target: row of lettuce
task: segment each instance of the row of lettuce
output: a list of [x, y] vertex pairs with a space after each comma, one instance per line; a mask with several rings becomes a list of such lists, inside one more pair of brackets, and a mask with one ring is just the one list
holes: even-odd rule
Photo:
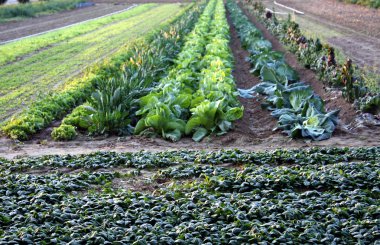
[[[62, 243], [79, 244], [85, 243], [104, 244], [110, 243], [119, 244], [274, 244], [290, 243], [305, 244], [375, 244], [378, 239], [380, 184], [379, 147], [369, 148], [320, 148], [301, 150], [262, 152], [243, 152], [235, 150], [212, 152], [186, 151], [178, 152], [100, 153], [78, 156], [51, 156], [18, 159], [10, 161], [0, 159], [0, 244], [58, 244]], [[158, 171], [144, 183], [144, 172], [131, 172], [130, 167], [142, 168], [161, 167], [172, 166]], [[74, 168], [86, 168], [67, 174], [67, 166], [76, 161]], [[37, 168], [47, 171], [46, 166], [54, 166], [59, 168], [41, 175]], [[143, 194], [134, 182], [149, 187]], [[101, 167], [100, 162], [105, 168], [116, 167], [116, 169], [88, 170]], [[146, 165], [149, 161], [155, 165]]]
[[298, 24], [290, 19], [290, 15], [287, 20], [281, 20], [277, 18], [275, 14], [265, 14], [265, 8], [261, 2], [252, 0], [247, 2], [245, 5], [279, 40], [289, 48], [291, 52], [295, 53], [300, 61], [306, 68], [311, 69], [317, 73], [320, 80], [324, 82], [327, 86], [340, 89], [345, 99], [361, 111], [376, 114], [380, 112], [379, 76], [378, 71], [369, 69], [363, 69], [355, 66], [351, 59], [341, 62], [338, 61], [335, 56], [335, 51], [333, 47], [325, 43], [323, 44], [319, 39], [307, 38], [302, 32]]
[[234, 82], [231, 73], [233, 59], [229, 45], [229, 27], [226, 18], [223, 0], [211, 1], [193, 31], [189, 35], [182, 51], [178, 56], [177, 66], [170, 70], [169, 75], [161, 80], [158, 86], [148, 95], [141, 99], [141, 109], [136, 113], [142, 117], [135, 127], [135, 134], [149, 134], [153, 132], [165, 138], [177, 141], [184, 135], [193, 135], [194, 141], [199, 141], [210, 133], [223, 134], [232, 128], [232, 122], [242, 117], [243, 109], [239, 103]]
[[283, 53], [272, 50], [272, 46], [270, 42], [264, 39], [262, 34], [249, 20], [239, 7], [236, 2], [232, 1], [227, 2], [228, 9], [231, 15], [231, 20], [237, 31], [243, 47], [249, 51], [250, 55], [248, 60], [252, 64], [252, 68], [251, 72], [256, 75], [260, 75], [262, 82], [250, 89], [246, 90], [239, 90], [242, 97], [250, 98], [254, 97], [253, 93], [259, 93], [266, 96], [266, 100], [265, 107], [273, 112], [270, 114], [278, 119], [278, 129], [282, 129], [286, 133], [293, 138], [300, 137], [310, 138], [314, 140], [324, 140], [331, 137], [337, 123], [339, 111], [326, 112], [324, 106], [323, 100], [317, 95], [314, 92], [310, 86], [298, 81], [299, 79], [297, 74], [290, 66], [286, 64]]
[[[53, 132], [53, 136], [57, 139], [70, 139], [76, 136], [76, 127], [83, 128], [89, 128], [89, 132], [106, 132], [107, 123], [115, 123], [118, 119], [120, 124], [124, 125], [122, 121], [133, 108], [120, 112], [122, 107], [128, 104], [122, 96], [129, 90], [133, 90], [135, 95], [128, 100], [133, 101], [140, 94], [146, 94], [148, 88], [172, 63], [172, 59], [178, 54], [183, 42], [183, 36], [189, 33], [204, 8], [204, 3], [195, 5], [191, 4], [180, 13], [164, 24], [160, 31], [156, 31], [132, 43], [110, 60], [88, 71], [84, 76], [72, 81], [60, 91], [47, 95], [34, 103], [27, 109], [2, 125], [2, 131], [11, 138], [21, 140], [28, 140], [33, 135], [50, 125], [53, 121], [61, 119], [75, 107], [84, 103], [88, 98], [96, 102], [84, 110], [85, 106], [75, 109], [61, 128]], [[95, 114], [95, 126], [90, 128], [91, 119], [90, 114]], [[99, 110], [95, 113], [90, 113], [91, 110]], [[104, 118], [100, 116], [101, 113], [106, 114]], [[121, 126], [117, 129], [124, 130]], [[112, 124], [107, 128], [113, 128]], [[131, 86], [126, 88], [122, 85]], [[130, 80], [133, 84], [129, 85]]]

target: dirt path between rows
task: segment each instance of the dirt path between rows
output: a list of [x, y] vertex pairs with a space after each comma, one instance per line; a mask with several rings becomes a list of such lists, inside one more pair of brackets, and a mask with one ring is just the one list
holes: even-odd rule
[[[248, 135], [257, 138], [266, 138], [275, 135], [279, 135], [279, 133], [273, 131], [277, 122], [275, 118], [271, 116], [269, 112], [261, 108], [261, 104], [263, 97], [259, 97], [258, 99], [247, 99], [239, 97], [240, 102], [244, 107], [244, 117], [236, 122], [234, 130], [229, 137], [233, 137], [233, 134]], [[253, 76], [250, 72], [251, 68], [250, 63], [245, 60], [250, 54], [247, 50], [243, 49], [237, 32], [229, 19], [231, 37], [230, 46], [235, 59], [235, 66], [233, 72], [232, 72], [238, 89], [248, 89], [260, 83], [261, 81], [259, 77]]]
[[[67, 142], [54, 142], [50, 136], [53, 127], [46, 129], [30, 141], [22, 143], [15, 142], [4, 137], [0, 138], [0, 157], [12, 158], [16, 157], [58, 154], [83, 154], [100, 151], [133, 152], [144, 150], [154, 152], [170, 150], [204, 150], [209, 151], [213, 150], [238, 148], [247, 151], [259, 151], [276, 149], [280, 148], [284, 149], [303, 148], [319, 146], [324, 147], [345, 147], [380, 146], [380, 127], [364, 127], [350, 132], [344, 129], [345, 124], [350, 123], [355, 116], [355, 112], [347, 102], [342, 101], [340, 97], [324, 91], [322, 84], [316, 80], [314, 73], [298, 64], [295, 56], [286, 51], [286, 61], [299, 73], [301, 78], [311, 84], [316, 92], [320, 94], [327, 103], [327, 108], [332, 109], [341, 107], [341, 122], [331, 139], [319, 142], [302, 139], [292, 140], [280, 132], [271, 130], [276, 126], [276, 121], [268, 111], [261, 109], [260, 100], [239, 98], [245, 108], [244, 117], [235, 123], [235, 129], [220, 137], [213, 136], [206, 138], [198, 144], [188, 137], [182, 139], [178, 142], [171, 142], [158, 138], [149, 138], [137, 136], [117, 137], [102, 137], [92, 138], [81, 134], [76, 140]], [[259, 79], [249, 73], [250, 65], [245, 60], [249, 53], [242, 48], [235, 29], [231, 26], [231, 41], [230, 45], [235, 59], [235, 67], [233, 74], [238, 88], [249, 88], [258, 83]], [[275, 50], [285, 51], [281, 45], [263, 26], [258, 24], [255, 19], [252, 19], [263, 32], [265, 37], [271, 41]], [[58, 122], [51, 126], [60, 126]]]
[[[352, 4], [347, 4], [333, 0], [306, 1], [304, 0], [278, 0], [277, 2], [304, 12], [306, 15], [297, 15], [296, 22], [298, 18], [302, 28], [303, 21], [309, 23], [303, 28], [313, 28], [312, 23], [315, 23], [315, 30], [317, 35], [323, 35], [324, 33], [319, 33], [326, 29], [331, 31], [337, 35], [328, 36], [326, 41], [335, 47], [343, 51], [344, 54], [349, 57], [358, 65], [362, 67], [375, 67], [379, 73], [380, 71], [380, 9], [374, 9]], [[285, 12], [290, 11], [273, 4], [273, 0], [266, 0], [262, 2], [270, 9], [274, 8], [276, 11]], [[323, 26], [322, 30], [318, 30], [319, 26]], [[314, 30], [305, 30], [309, 32]]]
[[45, 16], [37, 17], [15, 22], [11, 22], [0, 24], [0, 42], [8, 41], [27, 36], [43, 32], [62, 27], [80, 22], [99, 17], [115, 12], [123, 10], [129, 7], [129, 4], [121, 4], [117, 5], [110, 3], [99, 3], [94, 6], [76, 9], [72, 10]]

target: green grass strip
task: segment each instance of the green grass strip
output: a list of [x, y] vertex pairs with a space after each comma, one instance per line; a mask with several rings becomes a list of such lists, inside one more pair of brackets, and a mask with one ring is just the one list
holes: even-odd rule
[[43, 49], [48, 48], [53, 45], [57, 45], [57, 43], [69, 40], [75, 37], [89, 33], [109, 25], [120, 21], [124, 21], [129, 18], [133, 17], [158, 6], [157, 4], [144, 4], [127, 11], [117, 14], [108, 16], [98, 19], [51, 32], [5, 44], [0, 46], [0, 65], [4, 65], [33, 52], [37, 52]]

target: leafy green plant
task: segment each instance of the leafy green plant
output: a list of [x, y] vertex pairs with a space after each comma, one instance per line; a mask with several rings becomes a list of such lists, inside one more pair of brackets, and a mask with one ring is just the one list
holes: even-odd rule
[[[271, 19], [264, 18], [262, 13], [257, 10], [252, 0], [248, 5], [254, 5], [249, 8], [263, 24], [288, 47], [291, 52], [295, 53], [298, 57], [299, 61], [303, 63], [306, 68], [314, 70], [318, 75], [320, 80], [324, 82], [327, 86], [333, 87], [341, 89], [344, 96], [349, 102], [354, 104], [357, 109], [366, 108], [365, 102], [369, 102], [368, 108], [373, 106], [373, 101], [368, 99], [378, 93], [378, 87], [379, 75], [374, 72], [368, 71], [366, 67], [359, 68], [352, 64], [343, 63], [344, 59], [337, 62], [335, 55], [334, 48], [327, 44], [322, 44], [319, 39], [314, 40], [311, 38], [309, 39], [304, 36], [298, 24], [290, 19], [290, 14], [287, 20], [283, 21], [279, 21], [274, 15]], [[376, 1], [380, 7], [380, 1], [376, 0], [365, 0], [361, 1], [351, 0], [343, 1], [375, 7]], [[366, 112], [371, 111], [377, 111], [367, 109]], [[252, 71], [258, 72], [258, 69]]]
[[113, 78], [107, 81], [103, 81], [98, 84], [99, 88], [94, 92], [89, 100], [90, 105], [85, 108], [89, 110], [91, 125], [89, 128], [90, 133], [97, 134], [113, 133], [120, 134], [125, 134], [130, 123], [130, 110], [138, 104], [137, 98], [141, 97], [150, 91], [146, 87], [144, 76], [140, 81], [140, 78], [122, 76], [119, 78]]
[[90, 105], [87, 103], [84, 104], [75, 108], [70, 115], [64, 118], [61, 125], [71, 125], [77, 128], [78, 129], [87, 130], [90, 126], [90, 113], [88, 109], [86, 107]]
[[[16, 20], [19, 18], [23, 18], [34, 17], [66, 10], [74, 9], [78, 3], [84, 0], [48, 0], [50, 1], [37, 2], [33, 2], [30, 4], [16, 4], [3, 6], [0, 10], [0, 22], [7, 21]], [[30, 0], [22, 0], [18, 3], [30, 3]], [[2, 1], [4, 5], [8, 0], [1, 0], [0, 5]]]
[[77, 136], [75, 127], [70, 125], [61, 125], [61, 127], [53, 129], [52, 134], [51, 134], [53, 139], [56, 140], [62, 141], [67, 140], [71, 140], [75, 138]]
[[199, 141], [210, 133], [216, 133], [220, 135], [224, 134], [232, 128], [232, 122], [239, 119], [243, 116], [243, 108], [234, 107], [229, 109], [226, 113], [223, 111], [227, 110], [223, 108], [225, 105], [223, 100], [213, 101], [211, 102], [207, 100], [201, 103], [196, 107], [191, 109], [192, 116], [189, 120], [186, 125], [185, 132], [187, 135], [194, 131], [193, 138], [194, 141]]
[[[120, 153], [110, 152], [99, 152], [83, 155], [59, 155], [23, 158], [10, 160], [0, 159], [0, 226], [0, 243], [101, 243], [120, 243], [131, 244], [135, 242], [150, 244], [168, 243], [195, 244], [227, 244], [232, 242], [236, 244], [281, 243], [295, 243], [299, 244], [318, 243], [329, 244], [339, 241], [350, 244], [360, 243], [373, 244], [378, 240], [379, 169], [380, 147], [350, 148], [332, 148], [303, 149], [244, 152], [240, 150], [202, 151], [131, 152]], [[144, 176], [138, 176], [142, 168], [151, 168], [153, 175], [148, 182], [143, 182]], [[140, 184], [150, 188], [141, 190]], [[149, 192], [152, 187], [155, 193]]]
[[359, 99], [359, 105], [360, 109], [364, 112], [368, 112], [373, 114], [377, 114], [380, 113], [380, 94], [379, 94], [371, 96], [372, 95], [368, 95]]

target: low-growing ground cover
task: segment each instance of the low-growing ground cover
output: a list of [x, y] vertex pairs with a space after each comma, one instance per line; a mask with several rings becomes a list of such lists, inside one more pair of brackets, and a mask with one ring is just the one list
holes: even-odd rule
[[378, 0], [337, 0], [339, 1], [352, 4], [356, 4], [365, 6], [373, 8], [380, 8], [380, 1]]
[[[71, 80], [86, 68], [120, 50], [135, 39], [151, 32], [167, 21], [173, 18], [183, 7], [177, 4], [169, 4], [167, 5], [153, 5], [145, 11], [135, 16], [106, 25], [102, 28], [72, 38], [49, 46], [36, 52], [34, 52], [18, 61], [2, 66], [1, 70], [0, 93], [0, 111], [1, 115], [0, 120], [4, 120], [19, 111], [22, 107], [26, 107], [37, 98], [39, 93], [44, 95], [50, 91], [59, 91]], [[153, 12], [155, 17], [147, 18], [143, 16], [152, 16]]]
[[0, 161], [0, 214], [0, 242], [49, 243], [72, 242], [113, 243], [218, 244], [287, 243], [351, 244], [355, 243], [374, 244], [379, 238], [379, 173], [380, 147], [368, 148], [316, 148], [305, 150], [278, 150], [270, 152], [244, 152], [236, 150], [212, 152], [201, 152], [189, 151], [150, 153], [146, 152], [117, 154], [108, 152], [77, 156], [50, 156]]
[[88, 34], [92, 32], [98, 31], [106, 27], [128, 19], [158, 6], [155, 4], [145, 4], [147, 5], [134, 6], [136, 7], [131, 6], [129, 10], [121, 13], [112, 15], [89, 21], [54, 31], [39, 35], [25, 38], [12, 42], [4, 44], [0, 46], [0, 52], [3, 54], [0, 58], [0, 65], [5, 65], [21, 59], [27, 55], [33, 55], [41, 50], [48, 49], [62, 42], [69, 41], [74, 38], [79, 36]]

